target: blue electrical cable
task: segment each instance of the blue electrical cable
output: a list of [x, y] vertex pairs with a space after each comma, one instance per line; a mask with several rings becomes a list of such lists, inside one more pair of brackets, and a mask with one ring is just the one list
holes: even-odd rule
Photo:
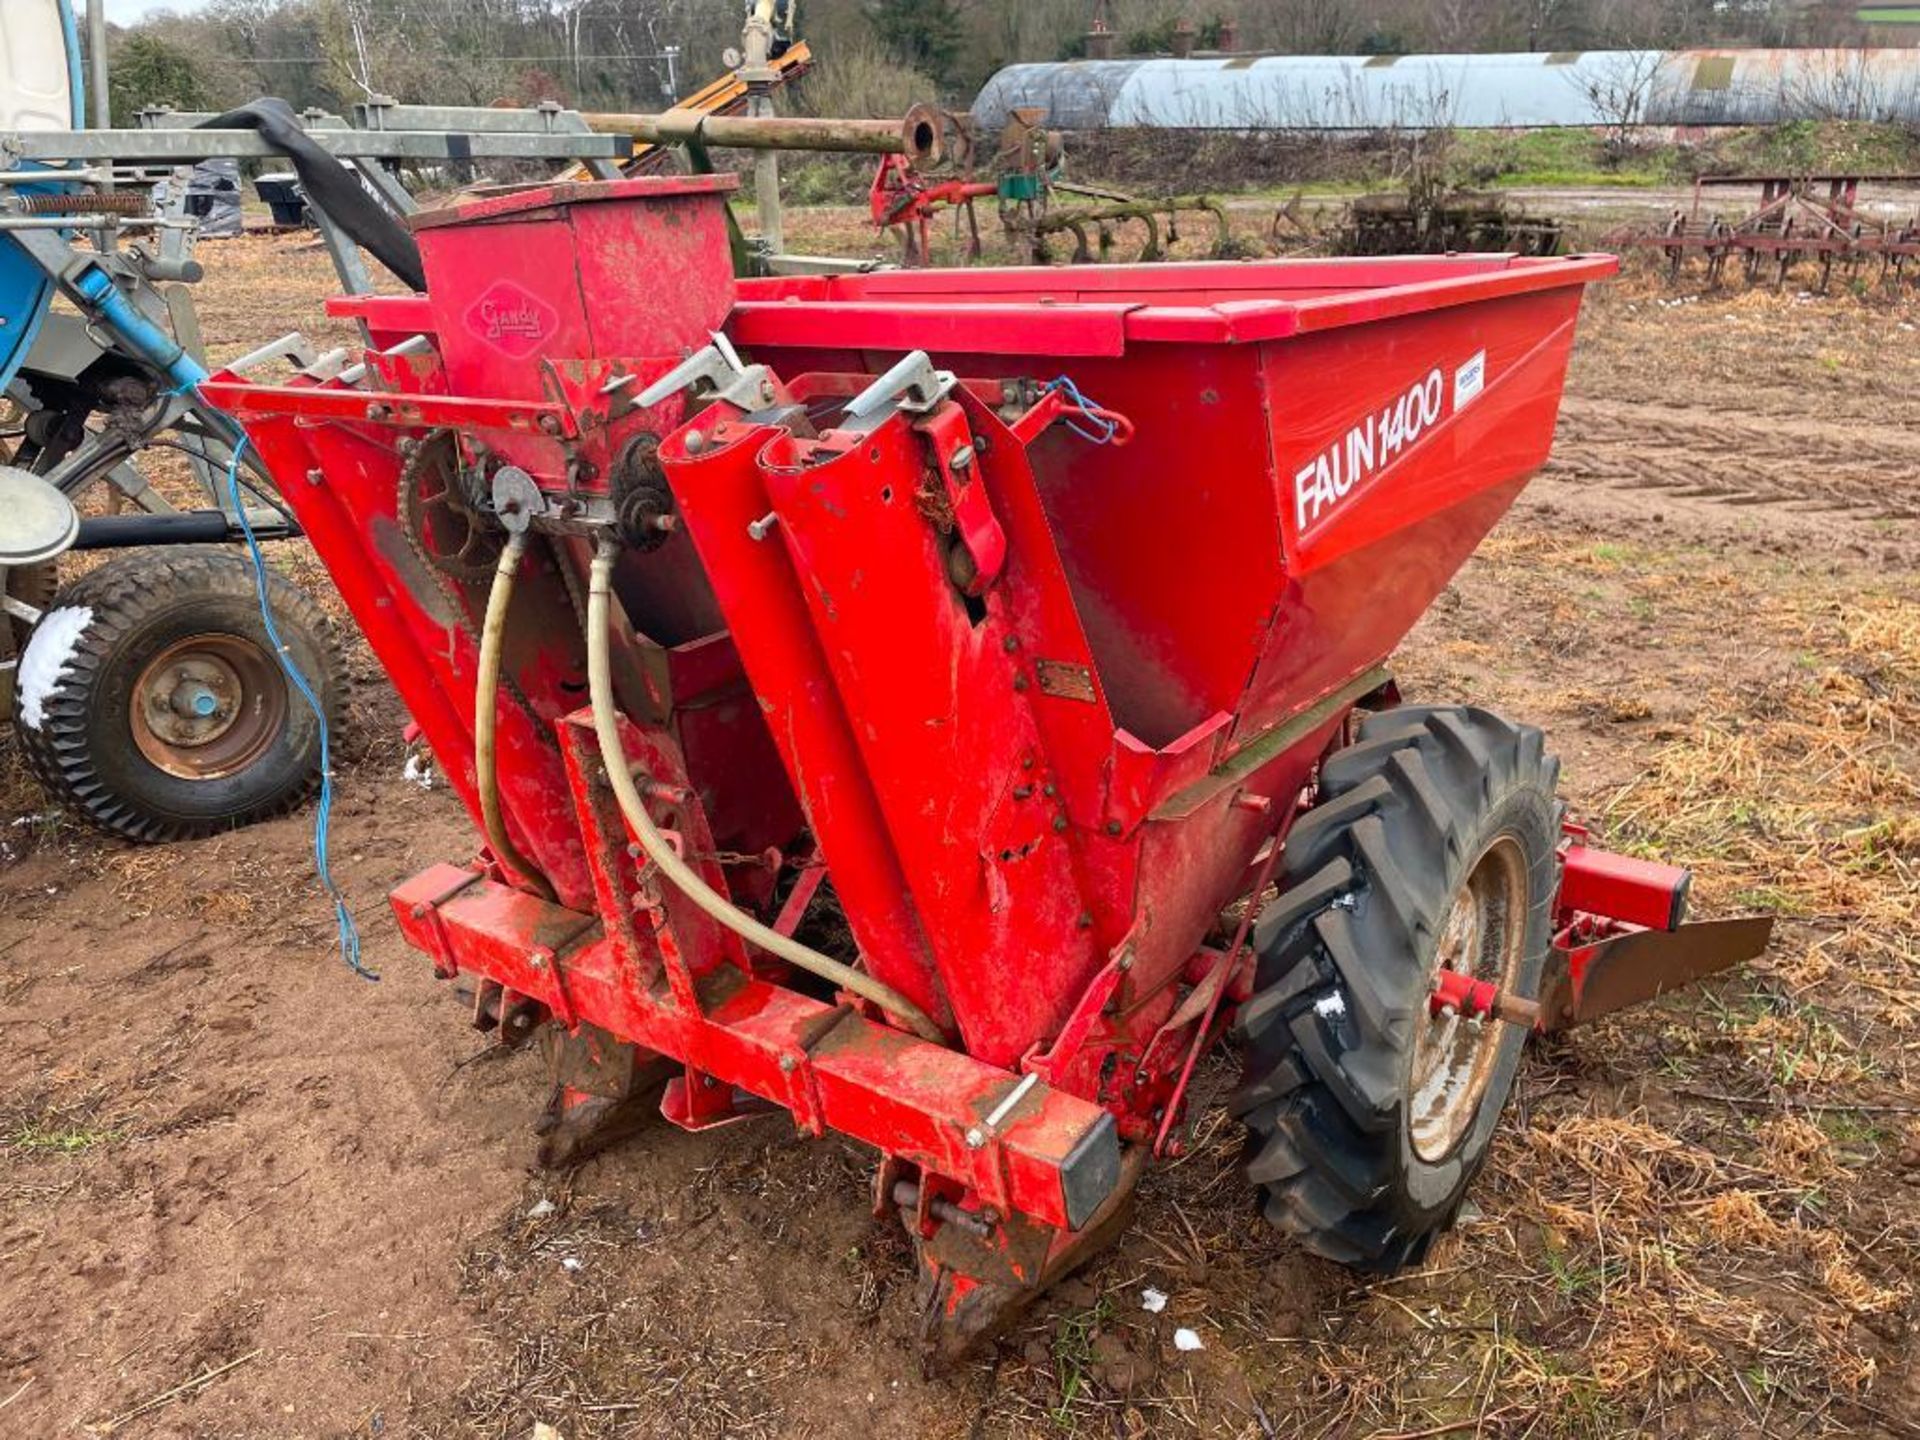
[[242, 499], [239, 475], [240, 464], [249, 442], [243, 434], [233, 450], [227, 473], [229, 497], [250, 553], [261, 615], [266, 633], [284, 673], [312, 711], [319, 725], [321, 782], [314, 827], [314, 851], [316, 871], [334, 905], [342, 958], [354, 973], [369, 981], [379, 981], [379, 974], [362, 965], [360, 935], [344, 897], [330, 870], [329, 834], [332, 799], [332, 772], [329, 728], [323, 704], [293, 658], [274, 621], [269, 598], [269, 582], [265, 560]]
[[1093, 444], [1106, 444], [1112, 441], [1119, 428], [1117, 423], [1098, 414], [1099, 407], [1082, 393], [1068, 376], [1062, 374], [1047, 384], [1048, 391], [1062, 391], [1089, 425], [1100, 427], [1096, 430], [1085, 429], [1075, 419], [1067, 418], [1065, 424], [1077, 435]]

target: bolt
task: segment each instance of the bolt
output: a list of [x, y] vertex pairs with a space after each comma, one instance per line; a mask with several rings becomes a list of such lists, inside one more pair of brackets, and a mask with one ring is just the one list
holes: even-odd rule
[[306, 471], [305, 478], [309, 484], [316, 486], [324, 482], [324, 471], [318, 467], [313, 467]]
[[1458, 1012], [1455, 1006], [1451, 1004], [1445, 1004], [1441, 1008], [1439, 1012], [1442, 1018], [1451, 1019], [1456, 1017]]
[[1034, 768], [1035, 762], [1033, 755], [1027, 754], [1022, 757], [1021, 764], [1023, 770], [1030, 770]]
[[365, 415], [368, 420], [377, 422], [387, 419], [391, 413], [391, 407], [384, 403], [378, 402], [372, 402], [367, 405]]
[[424, 919], [428, 913], [426, 905], [416, 903], [411, 907], [410, 912], [411, 918], [417, 920]]
[[1077, 928], [1083, 930], [1090, 929], [1094, 922], [1094, 918], [1090, 912], [1083, 911], [1079, 916], [1077, 920]]
[[1029, 687], [1029, 682], [1027, 676], [1023, 673], [1019, 673], [1014, 677], [1013, 684], [1013, 689], [1017, 692], [1025, 692]]
[[695, 455], [701, 453], [706, 445], [706, 436], [699, 430], [688, 431], [684, 441], [684, 448], [689, 455]]
[[1052, 828], [1056, 833], [1065, 831], [1068, 825], [1068, 818], [1063, 814], [1059, 814], [1054, 817], [1052, 824]]
[[1105, 826], [1106, 833], [1110, 836], [1119, 836], [1122, 832], [1122, 826], [1120, 821], [1116, 819], [1110, 819]]
[[1043, 794], [1048, 798], [1054, 797], [1057, 793], [1057, 788], [1052, 782], [1048, 782], [1043, 787]]
[[539, 417], [538, 426], [541, 432], [550, 436], [559, 435], [561, 428], [561, 424], [557, 416], [550, 414], [544, 414]]
[[975, 448], [970, 444], [962, 444], [953, 451], [949, 458], [949, 468], [954, 472], [963, 473], [972, 467], [975, 459]]
[[1134, 955], [1130, 950], [1125, 952], [1118, 958], [1117, 965], [1118, 969], [1123, 972], [1130, 971], [1134, 963]]
[[540, 952], [533, 952], [529, 958], [529, 963], [532, 969], [539, 971], [544, 970], [546, 963], [544, 955]]
[[1032, 785], [1022, 785], [1014, 788], [1013, 795], [1016, 800], [1024, 800], [1032, 796], [1033, 790]]
[[779, 518], [776, 512], [769, 511], [766, 515], [748, 524], [747, 529], [750, 538], [757, 542], [764, 541], [767, 536], [777, 526]]
[[783, 1074], [791, 1074], [797, 1067], [797, 1060], [790, 1054], [782, 1054], [779, 1059], [779, 1068]]
[[671, 514], [662, 514], [651, 518], [649, 523], [652, 529], [661, 533], [672, 533], [678, 528], [678, 516]]
[[1003, 640], [1003, 650], [1008, 653], [1012, 653], [1016, 651], [1019, 643], [1016, 636], [1009, 634]]
[[979, 1150], [985, 1145], [987, 1137], [979, 1127], [970, 1127], [965, 1133], [965, 1143], [970, 1150]]

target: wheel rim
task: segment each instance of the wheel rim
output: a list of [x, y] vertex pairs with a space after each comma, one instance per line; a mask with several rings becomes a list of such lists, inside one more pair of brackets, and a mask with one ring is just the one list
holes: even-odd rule
[[175, 642], [147, 665], [136, 681], [129, 723], [136, 746], [145, 758], [164, 772], [188, 780], [209, 780], [234, 775], [259, 759], [281, 733], [286, 718], [287, 693], [277, 665], [265, 649], [244, 637], [228, 634], [202, 634]]
[[[1423, 997], [1416, 1027], [1410, 1093], [1409, 1129], [1413, 1152], [1430, 1163], [1443, 1159], [1461, 1143], [1476, 1116], [1501, 1051], [1500, 1022], [1470, 1021], [1456, 1014], [1435, 1013]], [[1523, 852], [1514, 837], [1502, 835], [1481, 852], [1456, 893], [1442, 926], [1431, 979], [1450, 969], [1510, 991], [1520, 976], [1525, 943], [1527, 875]]]

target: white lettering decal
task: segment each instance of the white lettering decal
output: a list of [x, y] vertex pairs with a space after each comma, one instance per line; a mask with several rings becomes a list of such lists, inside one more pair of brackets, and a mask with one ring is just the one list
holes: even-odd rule
[[[1352, 493], [1407, 452], [1448, 413], [1447, 388], [1443, 369], [1436, 367], [1374, 413], [1368, 414], [1310, 461], [1297, 469], [1294, 476], [1296, 533], [1305, 533]], [[1485, 385], [1486, 357], [1482, 350], [1454, 370], [1451, 409], [1456, 412], [1480, 394]]]

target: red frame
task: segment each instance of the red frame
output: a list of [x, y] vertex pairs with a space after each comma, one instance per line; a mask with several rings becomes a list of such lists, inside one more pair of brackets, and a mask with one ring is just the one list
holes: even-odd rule
[[[832, 881], [866, 968], [948, 1027], [950, 1048], [904, 1036], [863, 1003], [814, 996], [637, 865], [591, 744], [575, 605], [590, 541], [563, 533], [534, 548], [519, 580], [499, 722], [502, 797], [514, 841], [554, 882], [554, 903], [516, 890], [493, 860], [427, 871], [393, 896], [403, 933], [445, 973], [476, 973], [574, 1029], [584, 1022], [687, 1067], [666, 1110], [690, 1127], [731, 1118], [734, 1087], [881, 1148], [889, 1184], [913, 1182], [922, 1238], [955, 1213], [1012, 1217], [1071, 1232], [1126, 1182], [1121, 1147], [1166, 1146], [1194, 1057], [1246, 986], [1244, 935], [1210, 946], [1222, 910], [1265, 873], [1355, 703], [1384, 683], [1383, 660], [1548, 454], [1581, 289], [1614, 261], [1503, 257], [905, 273], [731, 283], [711, 261], [724, 247], [718, 184], [649, 179], [496, 198], [421, 229], [430, 297], [359, 297], [329, 309], [365, 321], [379, 348], [424, 333], [429, 352], [371, 358], [371, 389], [318, 379], [275, 388], [217, 375], [205, 395], [243, 420], [460, 796], [475, 809], [471, 709], [480, 587], [438, 580], [407, 548], [396, 500], [404, 443], [441, 424], [458, 429], [469, 455], [522, 465], [551, 496], [592, 513], [635, 435], [655, 434], [680, 523], [665, 545], [621, 560], [614, 654], [629, 756], [656, 781], [657, 816], [715, 886], [771, 919], [781, 906], [761, 857]], [[631, 398], [722, 323], [746, 357], [769, 365], [774, 402], [760, 413]], [[927, 413], [852, 424], [840, 405], [911, 348], [969, 378]], [[1309, 524], [1299, 486], [1359, 432], [1396, 432]], [[1048, 382], [1064, 371], [1126, 428], [1101, 447], [1060, 423], [1078, 414]], [[610, 283], [610, 258], [677, 279], [670, 300]]]

